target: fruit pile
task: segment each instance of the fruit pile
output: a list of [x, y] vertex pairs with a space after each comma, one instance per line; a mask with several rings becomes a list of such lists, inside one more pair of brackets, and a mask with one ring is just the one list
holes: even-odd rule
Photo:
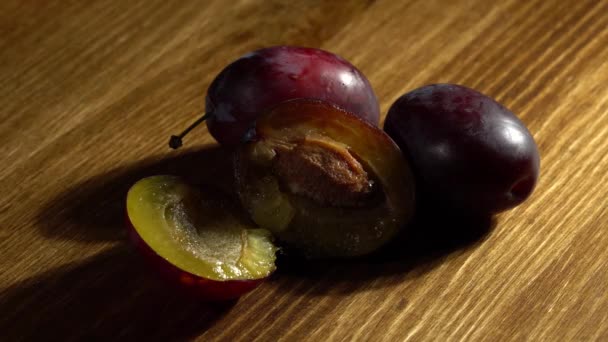
[[527, 199], [533, 191], [539, 175], [539, 153], [533, 137], [523, 123], [510, 111], [489, 97], [469, 88], [453, 84], [427, 85], [404, 94], [390, 107], [383, 129], [379, 127], [380, 112], [377, 99], [368, 80], [357, 68], [337, 55], [319, 49], [279, 46], [254, 51], [229, 64], [212, 82], [206, 95], [206, 114], [182, 134], [171, 138], [170, 147], [178, 148], [183, 136], [204, 119], [210, 133], [220, 144], [234, 148], [234, 180], [240, 204], [236, 206], [173, 175], [160, 175], [142, 179], [132, 186], [127, 196], [128, 226], [132, 240], [166, 278], [197, 297], [213, 300], [235, 298], [254, 288], [274, 271], [277, 245], [292, 255], [310, 259], [364, 256], [378, 250], [407, 228], [420, 207], [435, 207], [439, 216], [444, 208], [472, 215], [490, 215], [513, 208]]

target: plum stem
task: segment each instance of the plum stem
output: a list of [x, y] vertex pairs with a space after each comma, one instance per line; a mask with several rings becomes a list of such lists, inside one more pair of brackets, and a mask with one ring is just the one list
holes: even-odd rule
[[210, 117], [210, 113], [205, 113], [198, 119], [194, 122], [187, 128], [181, 133], [178, 135], [172, 135], [169, 141], [169, 145], [172, 149], [176, 149], [182, 146], [182, 140], [184, 137], [186, 135], [193, 129], [201, 123]]

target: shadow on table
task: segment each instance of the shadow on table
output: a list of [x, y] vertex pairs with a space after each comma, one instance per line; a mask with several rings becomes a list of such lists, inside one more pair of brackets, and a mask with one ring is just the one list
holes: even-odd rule
[[23, 340], [98, 340], [103, 341], [118, 340], [155, 340], [164, 341], [185, 340], [198, 336], [232, 308], [235, 302], [205, 304], [183, 298], [170, 291], [142, 268], [142, 261], [130, 247], [121, 244], [86, 260], [81, 264], [62, 267], [2, 290], [0, 297], [0, 334], [2, 341]]
[[[488, 238], [496, 225], [494, 217], [468, 217], [438, 209], [436, 210], [421, 210], [405, 232], [375, 254], [356, 259], [327, 262], [323, 261], [307, 261], [290, 258], [281, 258], [279, 264], [280, 273], [288, 277], [307, 278], [314, 287], [301, 288], [301, 291], [312, 295], [323, 295], [329, 291], [335, 294], [346, 294], [373, 286], [382, 287], [391, 286], [409, 279], [421, 276], [442, 263], [452, 254], [461, 253], [478, 245]], [[379, 278], [384, 279], [378, 283], [370, 281]]]
[[[369, 285], [374, 278], [386, 278], [378, 286], [388, 286], [393, 282], [403, 281], [404, 277], [415, 277], [423, 274], [440, 264], [452, 253], [474, 247], [487, 237], [496, 223], [489, 217], [464, 217], [430, 205], [428, 210], [419, 211], [408, 231], [378, 253], [358, 260], [306, 262], [280, 257], [278, 279], [302, 278], [309, 279], [313, 287], [302, 287], [306, 293], [322, 293], [339, 288], [345, 293], [359, 290]], [[210, 147], [197, 150], [186, 150], [171, 158], [146, 160], [95, 177], [73, 187], [50, 202], [38, 216], [38, 225], [46, 236], [57, 238], [78, 239], [83, 241], [124, 240], [125, 198], [129, 187], [139, 179], [146, 176], [169, 173], [182, 176], [188, 181], [199, 184], [210, 184], [230, 193], [232, 182], [231, 151], [218, 147]]]
[[124, 224], [125, 220], [125, 205], [126, 195], [130, 187], [138, 180], [144, 177], [161, 174], [168, 174], [179, 175], [192, 182], [208, 184], [228, 191], [231, 185], [232, 176], [230, 155], [231, 151], [216, 146], [200, 148], [196, 150], [186, 149], [175, 152], [175, 156], [167, 158], [156, 157], [142, 160], [134, 163], [91, 178], [81, 183], [75, 184], [65, 191], [49, 201], [37, 215], [37, 225], [44, 236], [52, 238], [85, 241], [114, 241], [123, 240], [126, 236]]

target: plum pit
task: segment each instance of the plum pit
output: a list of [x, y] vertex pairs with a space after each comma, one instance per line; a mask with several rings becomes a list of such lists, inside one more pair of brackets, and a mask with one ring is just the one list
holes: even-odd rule
[[306, 138], [288, 147], [284, 144], [277, 144], [274, 150], [276, 155], [272, 167], [273, 173], [280, 180], [290, 193], [308, 198], [321, 205], [344, 206], [363, 206], [365, 200], [369, 198], [374, 184], [360, 162], [344, 147], [329, 139], [318, 138], [316, 139]]

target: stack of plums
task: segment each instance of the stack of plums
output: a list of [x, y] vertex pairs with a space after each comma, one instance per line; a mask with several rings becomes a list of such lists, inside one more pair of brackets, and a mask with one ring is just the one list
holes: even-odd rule
[[[369, 81], [355, 66], [337, 55], [318, 49], [288, 46], [277, 46], [251, 52], [234, 61], [219, 73], [209, 87], [206, 98], [206, 124], [211, 135], [221, 144], [235, 151], [233, 168], [238, 205], [184, 181], [179, 175], [160, 175], [144, 178], [134, 184], [127, 194], [127, 208], [130, 236], [139, 248], [165, 277], [185, 291], [202, 299], [217, 300], [235, 298], [254, 288], [274, 271], [276, 252], [280, 248], [300, 257], [309, 259], [362, 257], [378, 250], [408, 228], [418, 208], [430, 205], [474, 215], [490, 215], [513, 208], [528, 198], [535, 187], [539, 173], [539, 154], [534, 139], [526, 127], [511, 111], [484, 94], [457, 84], [431, 84], [408, 92], [394, 102], [387, 113], [384, 128], [379, 127], [380, 113], [378, 102]], [[183, 135], [171, 137], [170, 146], [180, 146]]]

